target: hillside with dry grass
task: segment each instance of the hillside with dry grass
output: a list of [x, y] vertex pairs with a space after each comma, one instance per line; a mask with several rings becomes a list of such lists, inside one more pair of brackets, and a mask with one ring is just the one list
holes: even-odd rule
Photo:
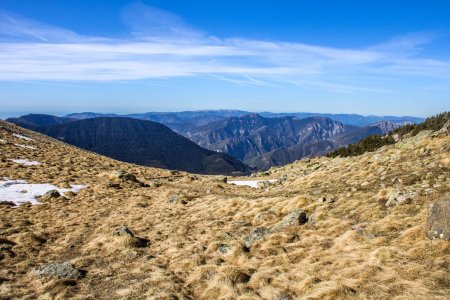
[[[0, 126], [0, 195], [4, 200], [0, 205], [0, 299], [9, 299], [254, 299], [450, 299], [449, 199], [450, 195], [450, 137], [448, 127], [436, 132], [425, 131], [361, 156], [330, 158], [326, 157], [303, 160], [240, 180], [277, 179], [272, 183], [261, 181], [256, 188], [230, 184], [225, 177], [195, 175], [123, 163], [70, 146], [40, 134], [1, 121]], [[15, 206], [7, 194], [26, 198], [32, 186], [43, 190], [43, 183], [56, 187], [36, 199], [38, 205], [24, 204]], [[12, 187], [20, 185], [25, 190], [12, 191]]]

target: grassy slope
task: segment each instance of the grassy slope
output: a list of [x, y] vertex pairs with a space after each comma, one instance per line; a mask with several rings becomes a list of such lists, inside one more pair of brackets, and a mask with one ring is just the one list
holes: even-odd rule
[[[0, 298], [16, 298], [32, 295], [49, 298], [80, 298], [167, 299], [171, 297], [203, 299], [307, 299], [422, 299], [427, 298], [448, 299], [450, 292], [449, 266], [450, 250], [449, 242], [427, 239], [424, 230], [428, 204], [433, 200], [450, 193], [450, 136], [432, 137], [426, 132], [374, 152], [348, 158], [319, 158], [301, 161], [268, 171], [271, 178], [284, 178], [283, 183], [264, 189], [252, 189], [224, 184], [220, 177], [191, 175], [186, 173], [172, 174], [168, 171], [125, 164], [69, 146], [38, 134], [12, 127], [15, 131], [33, 137], [36, 141], [25, 141], [15, 138], [7, 130], [0, 128], [0, 148], [0, 178], [24, 179], [37, 183], [48, 182], [63, 186], [67, 183], [86, 184], [90, 187], [68, 200], [54, 200], [43, 205], [12, 208], [0, 205], [0, 245], [4, 257], [0, 261]], [[310, 217], [310, 223], [302, 226], [291, 226], [256, 243], [249, 249], [243, 248], [241, 238], [258, 226], [271, 226], [296, 208], [302, 208]], [[87, 271], [86, 277], [75, 282], [30, 275], [31, 268], [42, 264], [68, 260], [76, 267]], [[141, 187], [135, 183], [120, 183], [121, 189], [107, 187], [111, 180], [105, 174], [118, 169], [128, 170], [151, 187]], [[117, 225], [127, 225], [137, 236], [151, 240], [149, 247], [137, 248], [122, 238], [112, 235]], [[391, 207], [384, 206], [388, 197], [393, 190], [412, 190], [418, 193], [414, 201]], [[33, 167], [22, 167], [10, 162], [8, 158], [26, 158], [44, 163]], [[225, 256], [216, 250], [222, 245], [228, 245], [230, 250]], [[16, 147], [14, 143], [35, 145], [37, 150]], [[328, 197], [335, 202], [317, 202], [318, 197]], [[179, 197], [175, 203], [169, 201], [174, 195]]]

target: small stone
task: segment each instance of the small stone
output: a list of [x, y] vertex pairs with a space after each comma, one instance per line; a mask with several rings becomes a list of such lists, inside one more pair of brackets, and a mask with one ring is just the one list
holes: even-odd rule
[[413, 191], [401, 190], [394, 190], [390, 195], [386, 204], [387, 207], [397, 205], [403, 203], [403, 202], [408, 203], [413, 201], [416, 199], [417, 193]]
[[6, 206], [13, 207], [17, 205], [13, 202], [11, 201], [10, 201], [0, 201], [0, 205], [2, 206]]
[[179, 195], [175, 194], [171, 194], [169, 197], [169, 202], [172, 203], [176, 203], [178, 201], [179, 197]]
[[225, 254], [227, 253], [231, 250], [231, 246], [230, 246], [226, 244], [222, 244], [218, 247], [217, 251], [221, 254]]
[[78, 279], [84, 276], [81, 271], [72, 266], [70, 262], [65, 262], [63, 263], [54, 263], [46, 265], [41, 266], [33, 269], [33, 274], [40, 276], [46, 276], [62, 278], [71, 279]]
[[330, 197], [326, 197], [325, 196], [318, 198], [317, 202], [322, 203], [332, 203], [336, 201], [332, 198]]
[[45, 198], [57, 198], [61, 196], [59, 192], [60, 191], [55, 190], [51, 190], [47, 192], [44, 195]]
[[119, 236], [125, 236], [134, 237], [134, 235], [130, 229], [127, 228], [129, 227], [124, 226], [120, 226], [115, 229], [115, 234]]

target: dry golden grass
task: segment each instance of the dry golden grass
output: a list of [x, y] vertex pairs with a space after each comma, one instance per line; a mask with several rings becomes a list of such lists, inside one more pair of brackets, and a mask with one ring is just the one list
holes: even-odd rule
[[[450, 246], [448, 241], [430, 240], [423, 234], [428, 204], [441, 196], [450, 194], [450, 136], [431, 137], [426, 133], [372, 153], [352, 158], [320, 158], [299, 161], [287, 166], [270, 170], [264, 177], [285, 180], [268, 188], [254, 189], [224, 184], [221, 177], [202, 176], [144, 167], [123, 163], [75, 148], [49, 138], [0, 122], [0, 155], [0, 178], [24, 179], [32, 183], [52, 183], [64, 188], [69, 184], [85, 184], [87, 188], [63, 198], [49, 200], [41, 205], [25, 205], [15, 208], [0, 204], [0, 298], [85, 299], [291, 299], [450, 299]], [[309, 224], [289, 226], [256, 242], [249, 248], [244, 247], [242, 239], [254, 229], [261, 226], [269, 228], [295, 209], [301, 209], [309, 215]], [[77, 268], [87, 272], [85, 277], [76, 281], [34, 276], [29, 270], [45, 263], [70, 261]], [[390, 195], [397, 190], [406, 190], [417, 193], [413, 200], [389, 207], [385, 205]], [[110, 178], [112, 171], [125, 170], [147, 185]], [[7, 160], [11, 158], [24, 158], [41, 162], [39, 166], [22, 166]], [[127, 226], [136, 237], [114, 235], [117, 226]], [[35, 141], [23, 141], [11, 135], [11, 131], [32, 137]], [[35, 150], [17, 146], [13, 143], [34, 146]], [[141, 240], [149, 240], [148, 245], [142, 245]]]

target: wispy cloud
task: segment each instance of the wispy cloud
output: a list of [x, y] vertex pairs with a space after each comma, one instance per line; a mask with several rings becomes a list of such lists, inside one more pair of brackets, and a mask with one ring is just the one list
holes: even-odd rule
[[71, 31], [24, 18], [4, 11], [0, 11], [0, 81], [124, 81], [154, 78], [166, 78], [186, 76], [208, 76], [242, 85], [255, 85], [275, 88], [280, 82], [346, 93], [362, 91], [383, 92], [383, 87], [364, 86], [360, 79], [374, 76], [395, 78], [405, 76], [450, 78], [450, 61], [425, 59], [420, 56], [421, 48], [436, 39], [436, 34], [423, 32], [395, 38], [371, 47], [355, 49], [343, 49], [298, 43], [275, 41], [264, 41], [241, 38], [218, 38], [194, 28], [172, 13], [138, 3], [134, 3], [124, 8], [123, 18], [130, 29], [130, 37], [122, 39], [107, 37], [84, 36]]

